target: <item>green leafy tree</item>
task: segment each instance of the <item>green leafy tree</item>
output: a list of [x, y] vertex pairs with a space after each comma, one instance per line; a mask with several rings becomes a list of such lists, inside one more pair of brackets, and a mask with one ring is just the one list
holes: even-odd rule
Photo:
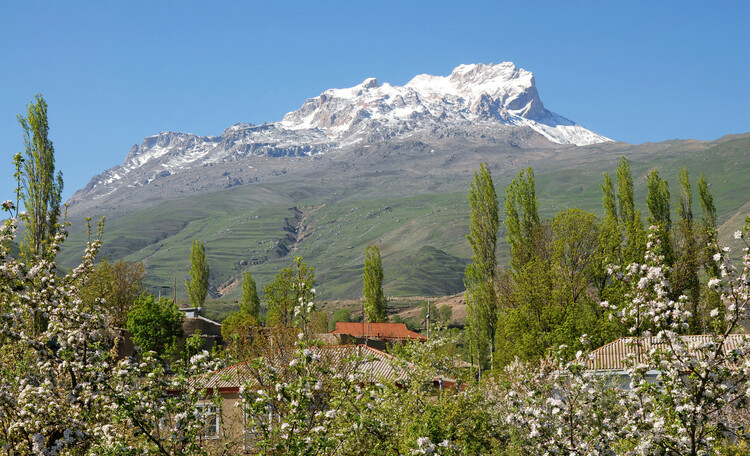
[[571, 208], [557, 214], [552, 223], [554, 238], [552, 245], [554, 265], [569, 295], [567, 300], [575, 304], [585, 294], [592, 279], [595, 256], [599, 239], [599, 226], [595, 214], [576, 208]]
[[371, 245], [366, 248], [363, 273], [363, 290], [365, 298], [365, 310], [368, 322], [382, 322], [387, 321], [387, 300], [383, 291], [383, 270], [381, 260], [380, 252], [377, 246]]
[[439, 320], [443, 325], [449, 325], [452, 319], [453, 315], [453, 308], [449, 305], [446, 304], [438, 308]]
[[648, 192], [646, 200], [650, 215], [648, 222], [654, 224], [663, 224], [668, 232], [671, 228], [671, 211], [670, 194], [668, 184], [665, 180], [661, 178], [657, 169], [653, 169], [647, 176], [647, 184]]
[[127, 315], [136, 300], [144, 291], [145, 265], [140, 262], [129, 262], [122, 260], [112, 263], [104, 258], [96, 268], [92, 276], [81, 288], [80, 293], [83, 301], [91, 304], [96, 299], [102, 299], [104, 308], [108, 310], [109, 324], [115, 327], [124, 327], [127, 320]]
[[287, 327], [296, 326], [306, 330], [309, 323], [309, 316], [316, 310], [314, 302], [315, 287], [315, 280], [313, 268], [304, 263], [301, 257], [296, 257], [292, 267], [284, 268], [276, 274], [275, 279], [264, 288], [265, 301], [267, 309], [267, 325]]
[[256, 288], [256, 283], [249, 272], [243, 273], [242, 292], [242, 296], [239, 302], [239, 310], [231, 313], [227, 317], [222, 323], [221, 331], [223, 340], [227, 347], [227, 351], [238, 361], [246, 359], [248, 354], [252, 352], [250, 349], [254, 340], [258, 334], [260, 303]]
[[612, 265], [619, 265], [622, 260], [622, 248], [623, 236], [617, 210], [616, 193], [611, 178], [608, 173], [604, 173], [604, 182], [600, 185], [603, 193], [604, 218], [600, 226], [598, 246], [592, 269], [594, 283], [597, 289], [600, 300], [607, 300], [608, 290], [612, 285], [609, 269]]
[[352, 322], [351, 309], [343, 308], [342, 309], [338, 309], [334, 312], [332, 317], [329, 321], [329, 330], [331, 331], [335, 329], [335, 324], [338, 322]]
[[506, 190], [505, 214], [506, 218], [505, 223], [507, 240], [510, 247], [510, 267], [513, 272], [520, 271], [524, 265], [533, 259], [538, 252], [539, 243], [541, 234], [540, 229], [541, 225], [538, 213], [538, 205], [535, 190], [534, 172], [529, 167], [526, 171], [522, 170]]
[[186, 281], [186, 285], [191, 305], [194, 307], [199, 307], [203, 305], [207, 296], [209, 281], [209, 266], [206, 257], [204, 245], [197, 240], [194, 240], [191, 251], [191, 258], [190, 280]]
[[324, 333], [328, 331], [329, 323], [327, 314], [323, 311], [314, 311], [310, 316], [310, 329], [311, 333], [315, 334]]
[[276, 273], [274, 280], [266, 285], [263, 290], [267, 313], [266, 321], [268, 326], [272, 326], [291, 327], [293, 323], [293, 316], [294, 308], [297, 303], [296, 294], [293, 287], [294, 271], [289, 266]]
[[235, 362], [240, 362], [251, 358], [258, 353], [253, 350], [253, 345], [256, 339], [260, 336], [259, 323], [256, 318], [246, 312], [238, 311], [229, 314], [221, 323], [221, 331], [222, 337], [225, 347], [225, 353]]
[[667, 181], [661, 178], [656, 168], [647, 175], [647, 184], [648, 192], [646, 200], [649, 212], [648, 223], [659, 227], [659, 233], [658, 242], [662, 242], [662, 248], [665, 256], [665, 260], [668, 265], [672, 266], [674, 259], [670, 233], [672, 225], [671, 218], [671, 205], [669, 188]]
[[255, 281], [249, 272], [243, 272], [242, 295], [239, 303], [240, 311], [246, 313], [255, 318], [256, 321], [259, 321], [260, 309], [261, 304], [258, 295]]
[[702, 252], [704, 256], [703, 262], [710, 277], [714, 278], [719, 276], [719, 271], [718, 264], [713, 259], [714, 255], [719, 252], [717, 241], [717, 212], [714, 204], [712, 195], [708, 189], [708, 183], [702, 173], [698, 183], [699, 200], [702, 211], [702, 221], [701, 225], [702, 239], [701, 245], [705, 246]]
[[587, 334], [598, 343], [606, 342], [609, 337], [606, 333], [609, 329], [602, 319], [603, 313], [593, 287], [600, 230], [596, 215], [574, 208], [559, 212], [549, 225], [551, 236], [542, 250], [550, 253], [546, 256], [536, 255], [511, 277], [512, 283], [503, 293], [497, 341], [497, 360], [500, 365], [511, 363], [516, 358], [523, 360], [535, 360], [547, 354], [550, 347], [564, 345], [568, 347], [565, 354], [571, 358], [580, 344], [579, 339], [582, 334]]
[[703, 174], [702, 174], [698, 181], [699, 198], [700, 204], [703, 214], [703, 228], [705, 232], [709, 234], [710, 239], [708, 240], [715, 242], [717, 213], [716, 208], [714, 204], [712, 195], [708, 189], [708, 183]]
[[470, 233], [466, 236], [473, 251], [472, 262], [466, 267], [464, 282], [466, 289], [465, 297], [467, 305], [467, 321], [472, 354], [475, 353], [480, 363], [486, 364], [491, 358], [495, 345], [495, 335], [497, 328], [497, 298], [495, 290], [497, 229], [499, 225], [497, 197], [489, 168], [485, 163], [481, 163], [479, 170], [474, 172], [474, 181], [470, 187], [469, 200], [471, 217], [470, 222]]
[[[717, 212], [714, 204], [712, 195], [708, 189], [709, 184], [702, 173], [698, 183], [699, 202], [702, 210], [702, 219], [698, 231], [698, 245], [702, 247], [699, 250], [699, 262], [703, 267], [709, 280], [720, 278], [721, 274], [719, 264], [715, 259], [715, 255], [720, 252], [718, 245], [716, 221], [717, 219]], [[714, 290], [710, 288], [704, 292], [703, 301], [703, 312], [709, 314], [715, 309], [722, 317], [725, 313], [725, 306], [721, 305], [720, 294]]]
[[679, 218], [673, 236], [673, 241], [676, 251], [681, 253], [675, 259], [671, 277], [672, 288], [678, 293], [684, 293], [689, 299], [689, 305], [692, 316], [688, 319], [690, 333], [702, 333], [706, 331], [702, 324], [700, 282], [699, 277], [700, 265], [697, 227], [694, 222], [692, 204], [692, 192], [687, 169], [683, 166], [678, 176], [680, 187], [680, 193], [677, 206], [677, 214]]
[[616, 173], [617, 181], [617, 200], [619, 212], [619, 221], [622, 225], [624, 229], [624, 242], [622, 260], [622, 264], [628, 264], [642, 261], [645, 250], [646, 234], [641, 216], [640, 210], [635, 210], [632, 176], [628, 160], [623, 155], [620, 159]]
[[128, 313], [126, 327], [131, 334], [135, 345], [139, 346], [145, 351], [155, 351], [160, 358], [174, 354], [178, 340], [183, 336], [182, 324], [184, 319], [184, 315], [173, 301], [167, 298], [156, 299], [152, 294], [143, 294], [135, 302], [132, 310]]
[[44, 247], [56, 233], [56, 227], [60, 214], [61, 196], [63, 187], [62, 172], [55, 173], [54, 147], [49, 137], [49, 128], [47, 114], [47, 104], [41, 94], [36, 94], [36, 102], [28, 105], [27, 117], [17, 116], [24, 132], [25, 156], [23, 160], [23, 171], [21, 175], [22, 187], [18, 193], [27, 213], [23, 218], [26, 225], [26, 238], [24, 244], [24, 253], [31, 255], [41, 255], [44, 251]]

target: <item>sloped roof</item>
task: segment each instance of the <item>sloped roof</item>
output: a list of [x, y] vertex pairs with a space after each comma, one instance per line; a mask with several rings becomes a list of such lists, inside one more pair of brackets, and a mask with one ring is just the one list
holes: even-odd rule
[[335, 330], [331, 333], [338, 334], [348, 334], [354, 337], [361, 338], [366, 337], [388, 341], [389, 340], [413, 340], [426, 341], [427, 337], [421, 334], [408, 330], [404, 323], [374, 323], [352, 322], [336, 322]]
[[[662, 343], [657, 341], [655, 337], [638, 338], [629, 337], [616, 340], [595, 350], [581, 358], [591, 370], [623, 370], [627, 368], [625, 361], [629, 355], [633, 353], [635, 362], [642, 362], [646, 354], [653, 348], [658, 348]], [[692, 354], [696, 353], [696, 347], [700, 347], [711, 342], [713, 336], [708, 335], [689, 335], [681, 337], [688, 347], [688, 351]], [[731, 334], [726, 339], [722, 347], [724, 354], [739, 347], [741, 343], [748, 338], [750, 334]]]
[[[347, 346], [334, 346], [310, 347], [311, 351], [319, 356], [322, 361], [336, 373], [345, 375], [356, 373], [371, 381], [390, 381], [397, 382], [406, 378], [406, 373], [392, 362], [393, 357], [376, 349], [362, 345], [351, 345]], [[257, 372], [250, 362], [234, 365], [206, 375], [198, 377], [191, 382], [194, 387], [216, 390], [221, 393], [227, 393], [238, 392], [240, 387], [246, 385], [252, 386], [256, 381]], [[271, 362], [276, 367], [288, 366], [294, 355], [295, 349], [290, 349], [273, 357]]]

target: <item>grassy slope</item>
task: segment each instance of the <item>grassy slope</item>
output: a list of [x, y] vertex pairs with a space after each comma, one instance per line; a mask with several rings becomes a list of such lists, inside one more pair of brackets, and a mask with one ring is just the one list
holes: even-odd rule
[[[148, 265], [150, 286], [170, 285], [177, 278], [178, 297], [183, 296], [191, 241], [198, 238], [205, 243], [212, 272], [212, 283], [216, 288], [224, 284], [224, 301], [238, 299], [239, 287], [232, 287], [231, 279], [249, 269], [262, 288], [280, 268], [290, 264], [294, 255], [301, 255], [315, 269], [321, 299], [356, 298], [361, 294], [361, 268], [365, 246], [373, 243], [380, 246], [384, 264], [387, 294], [400, 296], [417, 295], [430, 296], [453, 293], [461, 287], [463, 268], [471, 254], [464, 237], [468, 231], [468, 190], [472, 175], [466, 172], [440, 177], [412, 177], [407, 173], [358, 174], [354, 179], [301, 177], [281, 183], [255, 184], [171, 201], [108, 222], [105, 228], [105, 256], [143, 261]], [[720, 221], [734, 227], [744, 219], [750, 192], [749, 165], [750, 137], [722, 141], [709, 149], [678, 155], [669, 151], [631, 162], [636, 188], [636, 198], [645, 215], [645, 175], [656, 166], [669, 181], [673, 199], [678, 195], [677, 174], [681, 165], [687, 166], [694, 184], [701, 171], [707, 176], [720, 216]], [[568, 206], [601, 213], [601, 172], [616, 170], [611, 156], [579, 162], [558, 161], [557, 169], [538, 169], [536, 182], [541, 215], [549, 217]], [[502, 212], [504, 189], [519, 167], [494, 173]], [[72, 264], [85, 235], [74, 231], [63, 257]], [[498, 255], [503, 262], [507, 253], [502, 224]], [[675, 148], [690, 148], [690, 143], [681, 142]], [[289, 229], [300, 223], [300, 234]], [[721, 232], [725, 238], [732, 232], [724, 227]], [[701, 212], [694, 195], [696, 215]]]

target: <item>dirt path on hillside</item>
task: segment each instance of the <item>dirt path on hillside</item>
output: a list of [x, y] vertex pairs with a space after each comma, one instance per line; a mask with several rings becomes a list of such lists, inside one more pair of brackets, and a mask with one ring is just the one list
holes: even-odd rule
[[[466, 305], [464, 299], [464, 293], [442, 297], [434, 297], [428, 298], [435, 304], [438, 309], [446, 305], [450, 306], [452, 309], [452, 314], [451, 323], [464, 323], [466, 318]], [[418, 306], [399, 311], [395, 314], [406, 320], [407, 319], [419, 319], [421, 310], [422, 310], [421, 306]], [[429, 299], [426, 297], [410, 297], [410, 299]]]

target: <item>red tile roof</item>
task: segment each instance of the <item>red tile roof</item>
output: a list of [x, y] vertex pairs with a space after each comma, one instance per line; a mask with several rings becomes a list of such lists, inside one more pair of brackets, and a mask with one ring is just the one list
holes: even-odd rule
[[350, 322], [336, 322], [335, 330], [331, 333], [338, 334], [347, 334], [357, 338], [362, 338], [366, 337], [388, 341], [391, 340], [413, 340], [426, 341], [427, 337], [421, 334], [408, 330], [405, 324], [401, 323], [372, 323]]

